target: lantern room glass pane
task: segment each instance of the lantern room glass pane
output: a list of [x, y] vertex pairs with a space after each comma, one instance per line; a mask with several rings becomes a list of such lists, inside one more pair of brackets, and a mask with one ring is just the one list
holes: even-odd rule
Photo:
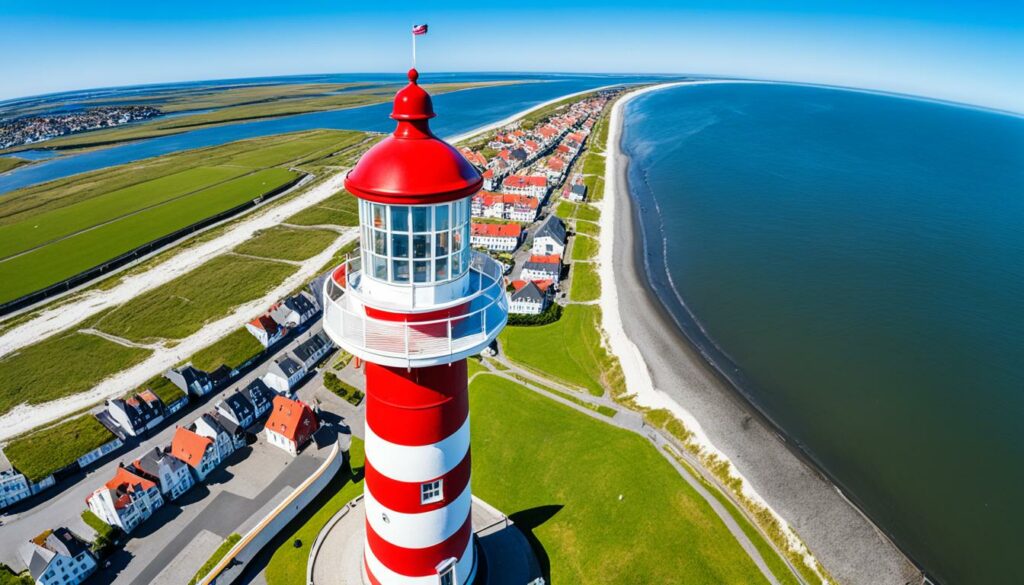
[[380, 204], [372, 204], [372, 226], [381, 229], [386, 229], [386, 217], [385, 206]]
[[390, 210], [391, 222], [391, 230], [394, 232], [409, 232], [409, 217], [408, 219], [409, 210], [409, 206], [391, 206]]
[[449, 204], [443, 204], [435, 207], [435, 229], [438, 231], [449, 229]]
[[452, 235], [453, 247], [453, 251], [457, 252], [461, 250], [464, 242], [461, 230], [453, 230]]
[[431, 217], [432, 207], [412, 207], [412, 213], [413, 231], [418, 232], [427, 232], [431, 230]]
[[461, 256], [457, 254], [455, 254], [451, 256], [451, 269], [452, 277], [455, 277], [462, 274]]
[[409, 254], [409, 236], [405, 234], [392, 234], [391, 239], [392, 244], [391, 251], [391, 256], [395, 258], [407, 258]]
[[409, 262], [404, 260], [392, 260], [392, 281], [402, 283], [409, 282]]
[[372, 245], [374, 253], [382, 255], [387, 255], [387, 237], [386, 233], [382, 231], [372, 230], [373, 234], [373, 243]]
[[387, 262], [386, 258], [374, 255], [372, 258], [373, 266], [372, 265], [373, 272], [373, 276], [378, 279], [385, 280], [387, 279]]
[[414, 263], [413, 270], [414, 282], [428, 282], [430, 279], [430, 260], [426, 261], [415, 261]]
[[435, 261], [435, 281], [441, 281], [448, 279], [448, 258], [440, 258]]
[[445, 256], [449, 254], [450, 250], [450, 242], [449, 234], [446, 230], [445, 232], [437, 233], [435, 237], [435, 256]]
[[413, 235], [413, 258], [430, 258], [430, 235]]

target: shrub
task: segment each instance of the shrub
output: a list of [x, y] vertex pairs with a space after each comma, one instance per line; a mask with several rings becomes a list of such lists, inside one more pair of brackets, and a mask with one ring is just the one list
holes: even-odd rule
[[535, 315], [515, 314], [510, 314], [508, 320], [508, 325], [513, 326], [535, 326], [544, 325], [556, 322], [561, 318], [563, 307], [556, 303], [552, 303], [544, 312]]
[[327, 389], [354, 405], [357, 406], [361, 403], [364, 397], [364, 393], [346, 383], [331, 372], [324, 373], [324, 384]]

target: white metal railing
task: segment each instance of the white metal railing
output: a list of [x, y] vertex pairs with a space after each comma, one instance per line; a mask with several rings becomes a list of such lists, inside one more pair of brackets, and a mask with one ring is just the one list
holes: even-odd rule
[[344, 262], [334, 270], [324, 285], [324, 328], [336, 342], [353, 350], [356, 355], [394, 358], [400, 360], [430, 360], [458, 354], [472, 349], [479, 351], [494, 338], [507, 321], [508, 303], [501, 264], [486, 254], [473, 252], [467, 277], [471, 279], [471, 292], [459, 304], [468, 308], [463, 313], [444, 318], [424, 321], [389, 321], [368, 316], [362, 302], [353, 302], [360, 293], [360, 282], [363, 276], [361, 262], [358, 256]]

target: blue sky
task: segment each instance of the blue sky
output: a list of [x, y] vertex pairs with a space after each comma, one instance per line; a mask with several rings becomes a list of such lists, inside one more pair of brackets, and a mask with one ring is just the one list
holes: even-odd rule
[[703, 73], [834, 84], [901, 92], [1024, 112], [1024, 0], [1005, 1], [829, 0], [646, 2], [609, 1], [423, 2], [354, 3], [346, 0], [297, 2], [213, 0], [166, 3], [82, 0], [13, 2], [0, 0], [0, 99], [74, 89], [159, 82], [287, 74], [404, 70], [409, 61], [409, 29], [413, 23], [428, 22], [432, 30], [420, 45], [420, 68], [436, 71], [543, 71]]

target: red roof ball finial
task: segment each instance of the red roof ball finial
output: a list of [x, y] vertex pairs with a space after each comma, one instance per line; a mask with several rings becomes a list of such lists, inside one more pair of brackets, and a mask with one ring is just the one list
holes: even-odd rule
[[428, 120], [435, 116], [429, 94], [417, 84], [418, 72], [412, 68], [408, 73], [410, 83], [397, 92], [391, 117], [398, 122], [394, 133], [378, 143], [363, 155], [345, 179], [345, 188], [358, 198], [381, 203], [398, 204], [435, 204], [470, 196], [481, 189], [483, 180], [476, 168], [466, 160], [458, 150], [435, 136], [430, 130]]
[[419, 75], [417, 70], [413, 68], [408, 71], [409, 84], [403, 88], [396, 94], [391, 118], [401, 121], [425, 120], [435, 117], [430, 95], [416, 83]]

